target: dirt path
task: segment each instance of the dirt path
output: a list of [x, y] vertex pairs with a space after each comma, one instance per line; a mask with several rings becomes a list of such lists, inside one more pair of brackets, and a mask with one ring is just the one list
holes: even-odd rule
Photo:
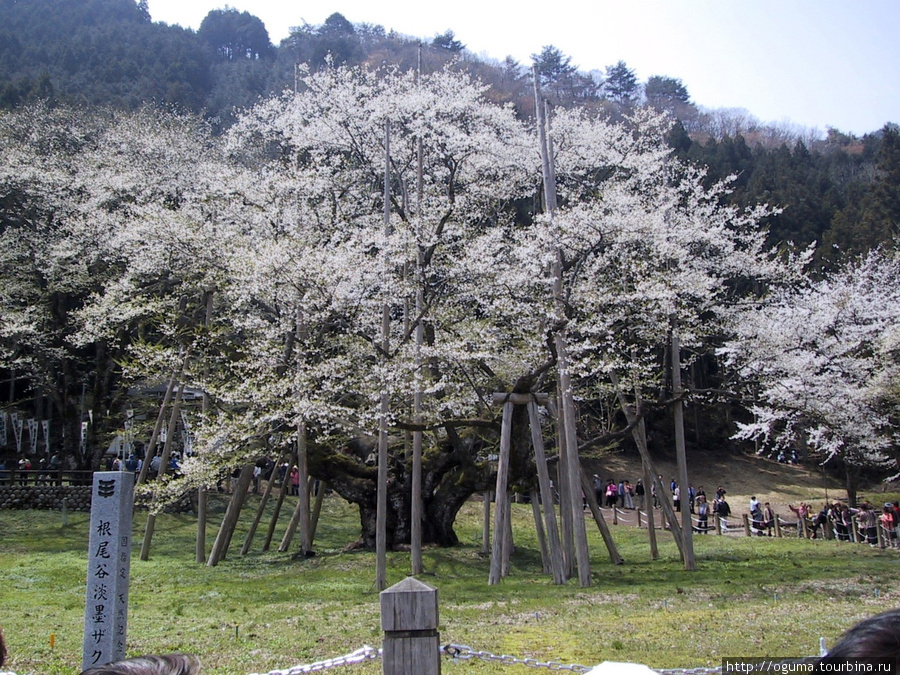
[[[756, 496], [761, 503], [770, 502], [774, 510], [785, 520], [796, 520], [788, 505], [806, 501], [819, 509], [827, 496], [829, 500], [846, 499], [846, 491], [839, 482], [831, 478], [826, 481], [822, 474], [802, 466], [779, 463], [773, 460], [755, 456], [726, 454], [688, 454], [688, 473], [691, 484], [696, 488], [703, 487], [708, 497], [712, 499], [718, 486], [725, 487], [727, 500], [738, 523], [742, 513], [749, 513], [750, 496]], [[585, 467], [591, 474], [595, 473], [603, 479], [630, 480], [633, 484], [641, 475], [640, 457], [620, 453], [608, 455], [598, 460], [584, 460]], [[677, 475], [674, 459], [654, 458], [654, 462], [666, 485]], [[879, 486], [874, 486], [869, 497], [877, 501]]]

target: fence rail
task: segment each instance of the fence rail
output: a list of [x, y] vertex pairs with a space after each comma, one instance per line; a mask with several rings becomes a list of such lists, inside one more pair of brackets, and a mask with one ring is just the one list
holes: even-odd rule
[[0, 486], [43, 486], [48, 485], [65, 486], [91, 486], [93, 478], [93, 471], [55, 470], [41, 469], [20, 470], [16, 468], [0, 469]]

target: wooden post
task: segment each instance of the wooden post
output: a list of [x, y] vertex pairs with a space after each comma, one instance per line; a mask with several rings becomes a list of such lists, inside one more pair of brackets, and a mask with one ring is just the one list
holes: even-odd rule
[[542, 570], [545, 574], [551, 571], [550, 557], [545, 530], [542, 521], [539, 493], [533, 489], [530, 494], [530, 498], [541, 555], [542, 565]]
[[[416, 315], [415, 338], [416, 387], [413, 399], [414, 420], [418, 423], [422, 422], [423, 386], [421, 381], [422, 373], [422, 348], [424, 344], [424, 333], [423, 316], [425, 312], [425, 295], [424, 288], [426, 275], [425, 270], [426, 263], [423, 226], [424, 158], [422, 137], [417, 137], [416, 142], [417, 166], [416, 197], [416, 230], [417, 246], [415, 311]], [[422, 491], [422, 460], [423, 432], [418, 430], [413, 433], [413, 446], [411, 488], [411, 519], [410, 536], [411, 570], [412, 574], [421, 574], [424, 570], [422, 554], [422, 522], [423, 514]], [[418, 52], [418, 65], [417, 82], [421, 75], [421, 43]]]
[[624, 561], [619, 554], [609, 529], [603, 517], [602, 513], [596, 500], [596, 496], [590, 479], [582, 468], [580, 471], [582, 490], [583, 490], [593, 517], [603, 538], [609, 554], [612, 564], [622, 564]]
[[[197, 530], [195, 544], [195, 563], [202, 564], [206, 559], [206, 537], [208, 506], [208, 485], [203, 485], [198, 489], [197, 500]], [[212, 315], [214, 295], [214, 288], [209, 288], [206, 295], [206, 306], [205, 325], [209, 326]], [[201, 406], [201, 416], [205, 421], [208, 415], [211, 401], [208, 392], [203, 390]], [[208, 375], [208, 365], [203, 370]]]
[[883, 525], [880, 521], [876, 521], [877, 523], [876, 529], [877, 535], [877, 542], [878, 548], [885, 549], [885, 542], [883, 530]]
[[673, 409], [676, 452], [676, 460], [681, 494], [682, 536], [683, 540], [682, 555], [685, 571], [696, 571], [696, 562], [693, 547], [693, 531], [690, 510], [687, 506], [689, 485], [687, 469], [684, 428], [681, 374], [680, 349], [680, 343], [674, 319], [671, 343], [672, 353], [672, 383], [673, 393], [676, 399]]
[[[388, 422], [390, 399], [386, 381], [381, 381], [381, 387], [378, 444], [377, 488], [376, 501], [376, 587], [380, 592], [387, 587], [387, 517], [388, 501], [387, 497], [388, 481]], [[387, 238], [391, 235], [390, 210], [391, 179], [390, 174], [390, 121], [385, 119], [384, 140], [385, 152], [383, 202], [384, 233]], [[381, 347], [383, 362], [390, 351], [390, 314], [391, 304], [386, 292], [383, 299]], [[387, 276], [387, 264], [385, 260], [383, 273]]]
[[203, 563], [206, 558], [206, 533], [208, 506], [208, 489], [205, 485], [198, 488], [197, 497], [197, 531], [195, 541], [195, 562], [199, 564]]
[[505, 527], [502, 541], [501, 556], [501, 577], [505, 577], [509, 575], [510, 558], [514, 550], [512, 527], [512, 517], [511, 506], [512, 500], [508, 494], [504, 504], [505, 512]]
[[229, 504], [207, 562], [207, 566], [215, 566], [224, 558], [234, 530], [236, 525], [251, 481], [254, 467], [251, 463], [244, 466], [238, 479], [236, 487]]
[[858, 523], [856, 519], [852, 517], [851, 522], [852, 540], [855, 544], [860, 542], [860, 533]]
[[[302, 496], [298, 501], [278, 549], [279, 552], [285, 552], [289, 550], [293, 538], [301, 524], [303, 509]], [[309, 486], [313, 481], [310, 477], [307, 481], [307, 496], [309, 493]], [[301, 551], [302, 555], [307, 552]], [[301, 543], [301, 550], [303, 548]]]
[[714, 519], [716, 531], [717, 535], [723, 535], [722, 528], [721, 519], [718, 513], [716, 513]]
[[[311, 515], [310, 530], [311, 541], [314, 542], [324, 497], [328, 487], [325, 481], [319, 480], [318, 483], [318, 491], [317, 491]], [[314, 485], [315, 483], [315, 479], [313, 479]]]
[[[569, 493], [569, 504], [565, 506], [561, 503], [560, 509], [571, 509], [574, 544], [580, 587], [587, 587], [591, 585], [590, 563], [579, 477], [581, 472], [576, 433], [576, 414], [569, 369], [566, 327], [564, 321], [554, 336], [557, 360], [557, 377], [560, 411], [557, 422], [562, 424], [566, 444], [561, 449], [561, 455], [566, 457], [566, 471]], [[534, 82], [536, 115], [539, 137], [545, 200], [545, 211], [552, 219], [557, 208], [556, 178], [553, 166], [552, 138], [549, 133], [549, 123], [545, 114], [545, 103], [540, 93], [540, 83], [535, 74]], [[557, 244], [556, 257], [553, 266], [557, 319], [565, 319], [563, 299], [562, 249]]]
[[751, 537], [752, 535], [749, 517], [747, 513], [742, 514], [742, 519], [745, 532], [748, 537]]
[[[646, 499], [650, 500], [651, 486], [655, 484], [657, 497], [660, 504], [664, 526], [667, 521], [672, 525], [670, 529], [679, 551], [684, 559], [684, 544], [683, 535], [673, 506], [667, 491], [658, 478], [659, 473], [656, 469], [649, 452], [644, 421], [638, 418], [640, 411], [640, 399], [637, 399], [637, 410], [627, 404], [624, 394], [619, 388], [619, 379], [615, 372], [611, 372], [609, 376], [612, 383], [615, 387], [620, 406], [629, 424], [637, 423], [631, 432], [646, 471], [650, 472], [652, 482], [645, 483]], [[649, 515], [652, 511], [652, 504], [648, 510]]]
[[483, 496], [482, 543], [482, 553], [486, 554], [490, 552], [490, 529], [491, 515], [491, 491], [484, 491]]
[[[254, 519], [248, 532], [241, 550], [240, 555], [246, 555], [251, 546], [263, 514], [272, 492], [274, 481], [270, 475], [260, 500]], [[277, 469], [277, 465], [272, 470], [272, 475]]]
[[566, 578], [559, 532], [555, 512], [552, 492], [537, 407], [537, 403], [532, 400], [528, 405], [529, 418], [541, 499], [541, 503], [547, 535], [550, 560], [550, 570], [553, 576], [555, 585], [565, 584]]
[[[175, 401], [173, 405], [169, 422], [167, 429], [167, 435], [162, 454], [157, 477], [157, 480], [165, 474], [167, 469], [171, 450], [172, 439], [175, 435], [175, 430], [182, 401], [183, 399], [184, 381], [179, 386]], [[151, 508], [151, 513], [148, 514], [146, 523], [144, 536], [140, 553], [140, 559], [146, 562], [149, 558], [149, 554], [152, 538], [154, 533], [156, 517]], [[153, 502], [156, 499], [154, 494]]]
[[561, 545], [565, 577], [570, 578], [574, 575], [575, 565], [575, 553], [572, 511], [568, 508], [569, 500], [569, 489], [566, 466], [567, 462], [565, 449], [566, 439], [564, 430], [557, 414], [557, 438], [559, 453], [557, 467], [557, 485], [561, 527]]
[[155, 453], [155, 449], [165, 418], [165, 412], [169, 404], [176, 385], [178, 375], [183, 371], [183, 364], [181, 369], [171, 375], [157, 418], [151, 437], [147, 445], [145, 454], [137, 480], [138, 485], [142, 484], [146, 479], [149, 468], [150, 461]]
[[780, 523], [780, 519], [778, 515], [774, 513], [774, 526], [775, 534], [777, 538], [782, 538], [782, 533]]
[[301, 553], [306, 556], [312, 552], [312, 540], [310, 526], [310, 488], [312, 481], [309, 475], [308, 462], [308, 444], [306, 424], [301, 422], [298, 427], [297, 453], [298, 457], [299, 483], [299, 509], [301, 536]]
[[382, 647], [382, 675], [439, 675], [441, 671], [438, 624], [438, 590], [412, 577], [409, 577], [380, 593], [381, 623], [384, 636]]
[[827, 517], [823, 525], [823, 537], [827, 540], [834, 540], [834, 530], [830, 521]]
[[507, 514], [506, 503], [508, 499], [507, 486], [511, 436], [511, 427], [513, 408], [512, 402], [507, 401], [503, 406], [500, 447], [495, 494], [495, 517], [489, 581], [489, 585], [497, 585], [501, 579], [503, 544], [506, 535], [507, 525], [506, 520]]
[[280, 459], [274, 470], [279, 472], [281, 467], [285, 462], [288, 465], [284, 472], [279, 488], [279, 493], [267, 531], [266, 537], [262, 547], [262, 551], [269, 551], [279, 516], [285, 499], [290, 489], [289, 485], [290, 477], [290, 467], [296, 463], [296, 455], [292, 453], [285, 453]]
[[[656, 560], [659, 556], [658, 547], [656, 537], [654, 517], [654, 506], [651, 502], [652, 497], [650, 492], [652, 484], [650, 471], [646, 462], [642, 460], [642, 467], [644, 479], [644, 485], [645, 493], [644, 500], [647, 511], [647, 523], [651, 556], [651, 560]], [[645, 428], [643, 419], [641, 419], [638, 435], [645, 440]]]
[[801, 530], [803, 538], [809, 538], [810, 536], [807, 523], [807, 518], [804, 516], [798, 516], [798, 526]]

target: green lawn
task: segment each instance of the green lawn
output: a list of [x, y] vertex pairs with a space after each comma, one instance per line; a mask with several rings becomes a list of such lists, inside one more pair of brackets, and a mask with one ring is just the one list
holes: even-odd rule
[[[424, 581], [439, 588], [441, 643], [460, 643], [493, 653], [588, 665], [607, 660], [640, 662], [659, 668], [717, 665], [722, 656], [802, 656], [818, 654], [819, 636], [829, 643], [860, 618], [900, 605], [900, 553], [844, 543], [706, 535], [695, 538], [699, 571], [684, 573], [671, 537], [660, 533], [660, 560], [650, 561], [646, 531], [620, 525], [612, 529], [626, 564], [611, 566], [596, 529], [590, 521], [593, 585], [582, 590], [575, 579], [560, 588], [541, 572], [530, 506], [513, 504], [516, 547], [509, 576], [499, 586], [488, 586], [489, 557], [481, 554], [481, 505], [470, 501], [457, 524], [462, 545], [454, 549], [426, 548]], [[240, 675], [266, 672], [344, 654], [367, 644], [381, 644], [373, 552], [343, 550], [358, 532], [357, 512], [337, 497], [328, 498], [322, 511], [314, 559], [296, 560], [275, 550], [287, 523], [284, 515], [270, 552], [260, 552], [266, 525], [265, 519], [248, 555], [238, 555], [253, 513], [246, 511], [227, 558], [214, 569], [194, 563], [195, 520], [189, 516], [159, 516], [149, 561], [137, 559], [146, 514], [136, 513], [128, 637], [129, 655], [186, 650], [201, 656], [205, 673]], [[0, 511], [0, 618], [12, 657], [9, 667], [18, 673], [77, 674], [81, 657], [88, 514], [69, 514], [65, 526], [61, 513]], [[443, 672], [516, 673], [525, 668], [481, 661], [444, 661]], [[388, 583], [399, 582], [409, 573], [408, 553], [389, 553]], [[211, 546], [225, 503], [214, 496], [207, 542]], [[343, 668], [336, 672], [378, 673], [379, 661]]]

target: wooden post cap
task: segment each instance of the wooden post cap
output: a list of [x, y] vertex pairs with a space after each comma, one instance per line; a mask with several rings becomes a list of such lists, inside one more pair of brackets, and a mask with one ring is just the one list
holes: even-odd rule
[[408, 577], [402, 581], [386, 589], [380, 593], [381, 618], [382, 630], [387, 632], [408, 631], [423, 631], [436, 630], [438, 626], [438, 593], [437, 589], [412, 577]]

